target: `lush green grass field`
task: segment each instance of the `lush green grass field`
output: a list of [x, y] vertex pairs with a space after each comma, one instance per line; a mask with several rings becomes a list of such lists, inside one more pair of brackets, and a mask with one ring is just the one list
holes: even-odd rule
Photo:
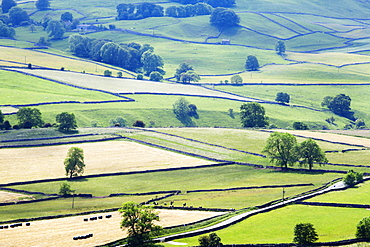
[[[327, 108], [324, 108], [320, 105], [325, 96], [331, 96], [333, 97], [339, 94], [345, 94], [351, 97], [351, 108], [355, 113], [355, 117], [364, 119], [368, 123], [370, 119], [367, 113], [367, 98], [370, 97], [369, 92], [369, 86], [365, 85], [351, 86], [273, 86], [266, 86], [249, 85], [241, 87], [233, 86], [218, 86], [217, 89], [251, 97], [253, 97], [265, 100], [274, 101], [278, 92], [284, 92], [290, 94], [290, 104], [306, 106], [316, 109], [327, 110]], [[285, 108], [285, 109], [289, 109], [289, 112], [296, 111], [295, 114], [297, 120], [310, 122], [313, 124], [321, 124], [326, 125], [331, 128], [341, 128], [349, 121], [330, 112], [315, 113], [313, 112], [304, 112], [304, 110], [298, 109]], [[287, 115], [271, 110], [276, 106], [264, 105], [266, 109], [266, 115], [271, 116], [269, 117], [282, 119], [282, 116]], [[322, 121], [331, 115], [336, 119], [337, 126], [331, 126], [326, 122]], [[317, 116], [314, 122], [312, 116], [307, 114], [313, 114]], [[284, 108], [278, 109], [284, 110]]]
[[[74, 101], [84, 102], [85, 101], [94, 101], [117, 100], [121, 100], [122, 98], [99, 92], [80, 89], [60, 84], [46, 80], [39, 79], [35, 77], [25, 75], [13, 72], [3, 71], [0, 70], [0, 75], [2, 79], [0, 82], [2, 96], [0, 100], [0, 104], [4, 105], [19, 104], [27, 104], [49, 102]], [[18, 95], [22, 95], [22, 97], [18, 97]]]
[[[286, 207], [269, 212], [250, 217], [242, 222], [222, 230], [216, 232], [221, 239], [223, 244], [270, 243], [292, 243], [294, 235], [294, 228], [297, 223], [312, 223], [316, 229], [320, 242], [336, 241], [341, 240], [355, 238], [356, 224], [363, 218], [369, 216], [369, 211], [362, 209], [338, 208], [295, 205]], [[179, 242], [186, 243], [191, 246], [198, 245], [198, 240], [199, 236], [196, 237], [176, 240]]]
[[322, 195], [312, 198], [306, 201], [315, 202], [323, 202], [340, 203], [361, 204], [365, 204], [365, 205], [369, 204], [369, 198], [370, 200], [368, 193], [370, 186], [369, 182], [365, 182], [360, 184], [354, 188], [349, 189], [344, 191], [339, 191]]
[[[337, 174], [324, 174], [312, 172], [303, 173], [289, 172], [282, 172], [264, 169], [256, 169], [246, 166], [231, 165], [231, 166], [208, 168], [198, 168], [185, 170], [126, 175], [95, 178], [90, 178], [73, 181], [69, 181], [71, 188], [75, 189], [78, 193], [88, 193], [97, 196], [107, 196], [112, 193], [139, 193], [155, 191], [159, 191], [178, 190], [183, 192], [191, 190], [204, 189], [221, 189], [250, 186], [276, 185], [280, 185], [304, 183], [312, 183], [317, 187], [325, 183], [341, 176]], [[30, 191], [37, 191], [47, 193], [58, 193], [61, 182], [49, 182], [47, 183], [42, 183], [14, 186], [10, 187]], [[307, 190], [314, 188], [307, 187]]]
[[67, 198], [48, 201], [38, 202], [27, 204], [19, 204], [8, 206], [0, 206], [0, 221], [6, 221], [18, 219], [57, 215], [78, 213], [96, 210], [101, 210], [113, 208], [117, 208], [121, 207], [122, 203], [129, 201], [140, 202], [144, 202], [153, 198], [150, 196], [127, 196], [123, 197], [97, 198], [84, 198], [74, 197], [74, 207], [72, 210], [72, 198]]

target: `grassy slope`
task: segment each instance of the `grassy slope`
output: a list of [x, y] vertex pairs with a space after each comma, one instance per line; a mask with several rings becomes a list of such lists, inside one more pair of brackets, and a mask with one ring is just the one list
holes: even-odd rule
[[[221, 239], [223, 244], [268, 243], [291, 243], [294, 236], [294, 228], [296, 224], [309, 222], [313, 224], [319, 236], [319, 241], [325, 242], [342, 240], [355, 238], [355, 231], [357, 223], [363, 218], [368, 216], [368, 211], [361, 209], [338, 208], [322, 207], [314, 207], [297, 205], [293, 205], [280, 209], [254, 216], [240, 223], [222, 230], [216, 232]], [[187, 243], [191, 246], [197, 245], [199, 236], [196, 237], [178, 240], [180, 242]], [[345, 218], [345, 224], [342, 223]]]

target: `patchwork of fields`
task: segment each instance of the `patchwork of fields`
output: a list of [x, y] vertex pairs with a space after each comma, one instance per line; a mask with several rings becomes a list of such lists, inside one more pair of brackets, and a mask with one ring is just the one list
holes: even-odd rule
[[[370, 176], [370, 130], [348, 129], [355, 126], [353, 121], [335, 114], [321, 104], [324, 97], [345, 94], [350, 96], [353, 115], [369, 126], [370, 70], [370, 2], [354, 0], [339, 0], [334, 4], [317, 0], [254, 1], [238, 0], [232, 8], [240, 18], [239, 26], [224, 28], [211, 25], [209, 15], [192, 16], [188, 18], [152, 17], [135, 20], [116, 20], [116, 6], [121, 3], [137, 3], [137, 0], [115, 1], [86, 0], [81, 2], [52, 0], [50, 9], [40, 11], [35, 8], [35, 1], [17, 1], [18, 6], [26, 10], [33, 20], [41, 23], [46, 16], [58, 21], [66, 10], [82, 23], [104, 28], [90, 32], [66, 32], [63, 40], [52, 39], [50, 47], [35, 47], [36, 41], [49, 34], [38, 25], [32, 30], [26, 24], [15, 28], [15, 39], [0, 38], [0, 110], [12, 126], [18, 124], [17, 111], [23, 107], [35, 107], [41, 111], [44, 122], [54, 124], [58, 113], [74, 112], [79, 127], [76, 133], [61, 133], [54, 128], [0, 130], [0, 226], [1, 246], [96, 246], [110, 243], [121, 244], [126, 234], [119, 226], [120, 216], [117, 210], [123, 203], [129, 201], [156, 206], [162, 226], [171, 227], [162, 234], [168, 235], [200, 229], [222, 222], [238, 215], [323, 189], [340, 180], [349, 169]], [[252, 216], [216, 232], [224, 244], [292, 243], [294, 225], [303, 222], [314, 223], [321, 243], [355, 238], [356, 225], [362, 218], [370, 216], [368, 194], [370, 187], [367, 181], [353, 188], [328, 193]], [[104, 39], [120, 44], [134, 43], [151, 45], [164, 62], [165, 77], [162, 82], [135, 79], [143, 70], [129, 71], [112, 65], [75, 56], [70, 50], [67, 37], [76, 33], [95, 39]], [[262, 151], [269, 136], [274, 131], [289, 132], [297, 137], [298, 143], [311, 137], [319, 144], [329, 161], [325, 164], [315, 164], [312, 172], [297, 164], [286, 171], [272, 165]], [[270, 124], [267, 129], [240, 129], [240, 105], [247, 102], [259, 102], [264, 108]], [[73, 179], [66, 178], [63, 162], [70, 147], [81, 147], [84, 151], [86, 167], [83, 176]], [[198, 110], [192, 128], [188, 128], [174, 115], [173, 104], [183, 97]], [[175, 83], [174, 73], [182, 62], [189, 63], [200, 76], [200, 82], [188, 85]], [[166, 247], [175, 245], [196, 246], [200, 235], [162, 244]], [[246, 71], [246, 59], [250, 54], [257, 57], [260, 65], [258, 71]], [[60, 197], [57, 192], [64, 181], [76, 192], [74, 197]], [[277, 103], [275, 99], [278, 92], [290, 94], [290, 104]], [[287, 47], [284, 55], [276, 55], [275, 44], [282, 40]], [[311, 130], [303, 131], [293, 130], [293, 122], [305, 122]], [[169, 1], [146, 0], [166, 8], [180, 3]], [[16, 222], [30, 222], [30, 226], [3, 228]], [[240, 75], [244, 82], [236, 85], [230, 82], [233, 75]], [[130, 128], [138, 120], [143, 121], [147, 128]], [[125, 119], [125, 127], [113, 127], [118, 118]], [[76, 241], [73, 237], [92, 233], [93, 237]], [[95, 216], [104, 216], [97, 221], [83, 220]], [[103, 76], [106, 70], [112, 71], [111, 77]], [[230, 40], [230, 44], [222, 44], [223, 40]]]

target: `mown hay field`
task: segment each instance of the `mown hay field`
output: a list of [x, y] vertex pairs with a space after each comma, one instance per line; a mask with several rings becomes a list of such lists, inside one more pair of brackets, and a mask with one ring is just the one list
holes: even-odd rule
[[[23, 194], [8, 192], [4, 191], [0, 191], [0, 203], [15, 202], [20, 200], [20, 198], [24, 198], [27, 197]], [[31, 199], [31, 197], [28, 197], [29, 198]]]
[[2, 183], [6, 183], [33, 180], [62, 177], [66, 176], [63, 162], [66, 157], [68, 149], [75, 146], [83, 149], [85, 157], [85, 175], [116, 172], [124, 172], [146, 170], [152, 170], [164, 168], [201, 165], [210, 164], [211, 162], [204, 160], [191, 157], [131, 142], [121, 141], [115, 141], [111, 142], [107, 142], [76, 144], [55, 146], [9, 149], [0, 149], [0, 155], [2, 158], [0, 162], [0, 169], [2, 172]]
[[[128, 235], [120, 229], [120, 224], [121, 218], [118, 212], [104, 213], [87, 215], [48, 220], [44, 220], [31, 222], [31, 226], [23, 226], [15, 228], [1, 229], [1, 246], [7, 247], [14, 246], [64, 246], [95, 246], [105, 244], [123, 238]], [[156, 210], [160, 218], [160, 222], [158, 224], [164, 227], [186, 224], [222, 214], [223, 213], [173, 210]], [[81, 240], [73, 240], [73, 237], [77, 236], [90, 234], [92, 233], [93, 237]], [[85, 222], [83, 218], [89, 218], [95, 216], [103, 216], [103, 219]], [[107, 219], [105, 216], [109, 214], [113, 216]]]

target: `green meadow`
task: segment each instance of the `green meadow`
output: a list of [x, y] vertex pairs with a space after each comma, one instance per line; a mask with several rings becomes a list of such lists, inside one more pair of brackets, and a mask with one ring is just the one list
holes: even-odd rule
[[[216, 232], [221, 239], [223, 244], [257, 244], [264, 243], [268, 244], [283, 243], [292, 243], [294, 236], [294, 228], [296, 224], [309, 222], [313, 224], [318, 234], [319, 242], [335, 241], [355, 238], [356, 226], [359, 221], [363, 218], [369, 216], [369, 212], [364, 209], [338, 208], [311, 206], [296, 205], [292, 205], [266, 213], [253, 216], [237, 224]], [[199, 236], [191, 238], [184, 238], [176, 242], [186, 243], [190, 246], [197, 246]], [[171, 246], [166, 244], [166, 247]]]
[[72, 210], [72, 198], [63, 198], [55, 200], [36, 202], [25, 204], [17, 204], [9, 206], [0, 206], [0, 221], [8, 221], [18, 219], [36, 218], [39, 217], [59, 215], [70, 214], [75, 214], [90, 211], [95, 211], [100, 210], [117, 208], [121, 207], [122, 203], [129, 201], [133, 201], [139, 203], [147, 201], [153, 198], [149, 196], [128, 196], [124, 197], [96, 198], [86, 198], [74, 197], [74, 207]]
[[[34, 1], [18, 5], [32, 14], [31, 19], [40, 22], [46, 15], [57, 21], [66, 10], [82, 23], [108, 26], [115, 25], [117, 29], [82, 34], [90, 38], [111, 40], [118, 43], [134, 42], [151, 45], [164, 61], [165, 79], [172, 78], [180, 63], [188, 62], [201, 77], [200, 84], [205, 87], [260, 100], [273, 127], [291, 130], [293, 122], [302, 121], [315, 130], [341, 130], [352, 121], [336, 115], [321, 106], [322, 98], [343, 93], [351, 97], [351, 107], [356, 118], [361, 118], [368, 124], [370, 65], [368, 31], [370, 9], [367, 1], [339, 0], [334, 4], [313, 0], [264, 0], [254, 1], [238, 0], [232, 8], [240, 17], [240, 26], [222, 29], [210, 24], [209, 15], [186, 18], [155, 17], [138, 20], [116, 20], [116, 6], [121, 3], [136, 3], [136, 0], [116, 1], [87, 0], [81, 2], [67, 1], [51, 1], [51, 10], [36, 11]], [[241, 129], [239, 114], [242, 101], [227, 99], [174, 95], [130, 94], [124, 96], [135, 101], [102, 103], [98, 101], [112, 101], [126, 99], [113, 94], [77, 88], [19, 73], [0, 70], [0, 110], [15, 113], [17, 105], [70, 101], [78, 102], [37, 106], [45, 122], [55, 123], [55, 115], [67, 111], [75, 114], [79, 128], [77, 134], [100, 134], [92, 137], [72, 137], [69, 141], [91, 140], [119, 135], [210, 158], [268, 166], [270, 162], [265, 158], [245, 153], [241, 151], [260, 154], [270, 133], [254, 129]], [[226, 166], [78, 179], [67, 181], [77, 193], [87, 193], [101, 198], [75, 198], [75, 208], [71, 209], [71, 198], [0, 207], [0, 221], [100, 210], [118, 207], [125, 201], [145, 202], [157, 196], [106, 197], [113, 193], [141, 193], [155, 191], [179, 190], [179, 194], [157, 202], [166, 207], [173, 201], [175, 206], [187, 205], [197, 207], [246, 209], [282, 198], [283, 188], [264, 188], [245, 190], [211, 191], [191, 193], [191, 190], [224, 189], [242, 187], [310, 183], [314, 185], [284, 188], [284, 197], [290, 197], [321, 186], [326, 183], [343, 176], [343, 174], [312, 171], [282, 171], [270, 169], [257, 169], [243, 165]], [[314, 224], [319, 236], [319, 241], [333, 241], [354, 238], [356, 225], [364, 217], [369, 216], [369, 211], [361, 209], [290, 205], [283, 208], [257, 215], [217, 232], [224, 244], [291, 243], [293, 239], [293, 230], [296, 223], [307, 222]], [[70, 52], [67, 37], [77, 32], [65, 32], [66, 39], [52, 41], [49, 49], [35, 50], [31, 49], [41, 36], [48, 36], [40, 25], [32, 32], [28, 26], [16, 27], [15, 39], [0, 39], [1, 57], [0, 66], [36, 66], [100, 75], [108, 68], [115, 78], [120, 70], [124, 77], [133, 78], [138, 74], [112, 66], [76, 57]], [[340, 151], [358, 147], [316, 141], [324, 151], [339, 151], [326, 154], [331, 163], [369, 166], [370, 153], [368, 149], [350, 152]], [[354, 188], [318, 196], [307, 201], [368, 204], [369, 183], [363, 183]], [[196, 128], [184, 128], [173, 112], [173, 104], [181, 97], [196, 105], [199, 118], [193, 119]], [[29, 138], [58, 137], [66, 135], [54, 129], [32, 129], [15, 131], [0, 131], [0, 141]], [[123, 116], [129, 128], [137, 120], [141, 120], [149, 127], [164, 133], [118, 128], [101, 128], [110, 126], [110, 120]], [[61, 181], [14, 186], [10, 187], [35, 192], [58, 193]], [[353, 169], [359, 172], [369, 172], [369, 167], [323, 166], [314, 165], [314, 169], [345, 171]], [[258, 57], [260, 69], [253, 72], [245, 71], [245, 61], [249, 54]], [[290, 105], [271, 104], [279, 91], [289, 93], [291, 100]], [[277, 55], [274, 49], [278, 40], [284, 40], [288, 51], [284, 56]], [[239, 74], [243, 79], [243, 85], [229, 85], [232, 74]], [[193, 246], [198, 244], [198, 237], [176, 240]], [[180, 3], [146, 0], [166, 7]], [[4, 116], [13, 125], [18, 123], [17, 118], [15, 114]], [[12, 144], [50, 143], [54, 141], [20, 141]], [[232, 45], [220, 45], [222, 39], [229, 39]], [[346, 133], [341, 134], [362, 136], [368, 138], [368, 134]], [[326, 122], [330, 117], [335, 117], [334, 125]], [[154, 87], [144, 89], [148, 92], [155, 91]], [[61, 75], [59, 81], [68, 80]], [[91, 105], [83, 102], [97, 102]], [[304, 138], [297, 138], [300, 143]]]

